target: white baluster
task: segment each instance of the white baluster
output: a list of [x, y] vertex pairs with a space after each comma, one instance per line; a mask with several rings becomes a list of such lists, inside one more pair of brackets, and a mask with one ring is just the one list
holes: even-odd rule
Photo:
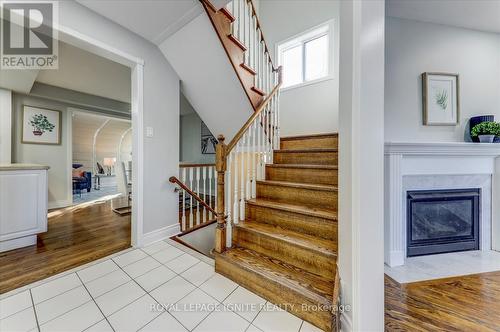
[[[234, 1], [231, 1], [226, 5], [226, 9], [234, 16]], [[235, 22], [232, 22], [230, 27], [232, 36], [235, 36], [235, 26], [236, 26]]]
[[233, 174], [234, 183], [233, 186], [233, 223], [238, 223], [239, 219], [239, 192], [238, 179], [239, 179], [237, 166], [239, 165], [240, 159], [238, 155], [239, 148], [239, 144], [235, 148], [233, 160], [234, 165]]
[[244, 29], [242, 28], [243, 20], [240, 18], [242, 17], [241, 12], [241, 8], [243, 1], [244, 0], [235, 0], [237, 5], [237, 9], [238, 11], [236, 15], [236, 22], [238, 25], [238, 35], [235, 37], [237, 37], [240, 42], [241, 40], [241, 31]]
[[265, 143], [265, 114], [263, 111], [260, 115], [260, 132], [259, 137], [260, 135], [259, 152], [259, 170], [260, 178], [261, 180], [265, 179], [265, 173], [263, 168], [264, 158], [264, 154], [263, 154]]
[[[193, 226], [194, 217], [193, 212], [193, 198], [190, 194], [189, 199], [190, 206], [189, 221], [189, 228], [192, 228]], [[192, 191], [193, 185], [193, 168], [189, 168], [189, 183], [190, 183], [189, 187]]]
[[[186, 204], [185, 200], [186, 194], [184, 189], [182, 189], [181, 197], [182, 201], [181, 206], [182, 211], [180, 211], [181, 213], [181, 230], [184, 231], [186, 230], [186, 208], [185, 204]], [[186, 171], [185, 167], [180, 169], [181, 173], [181, 181], [182, 183], [186, 183]]]
[[[212, 199], [212, 178], [213, 166], [209, 166], [207, 170], [208, 172], [208, 196], [209, 202], [208, 200], [208, 205], [213, 208]], [[212, 211], [210, 209], [208, 215], [209, 216], [209, 220], [215, 219]]]
[[239, 215], [240, 219], [238, 220], [244, 220], [244, 216], [245, 212], [244, 210], [245, 186], [245, 170], [244, 149], [245, 137], [244, 135], [240, 141], [240, 194], [239, 198], [240, 210]]
[[257, 127], [258, 121], [254, 119], [251, 129], [252, 144], [250, 145], [252, 146], [251, 153], [252, 163], [251, 168], [252, 172], [251, 179], [251, 197], [252, 199], [256, 197], [256, 169], [257, 165], [256, 154], [256, 145]]
[[[196, 167], [196, 193], [199, 197], [200, 195], [200, 167]], [[200, 223], [200, 205], [198, 200], [196, 200], [196, 225], [199, 225]]]
[[[217, 175], [218, 177], [217, 168], [216, 170], [215, 166], [212, 166], [214, 170], [214, 205], [211, 207], [213, 207], [216, 212], [217, 210]], [[217, 216], [213, 216], [216, 218], [217, 218]]]
[[232, 169], [231, 171], [233, 164], [233, 153], [231, 152], [228, 157], [227, 160], [227, 168], [226, 173], [227, 177], [225, 181], [226, 184], [225, 189], [225, 214], [227, 215], [227, 219], [228, 223], [232, 223], [231, 215], [232, 217], [231, 209], [232, 211], [232, 201], [231, 199], [233, 194], [233, 190], [231, 185], [232, 179]]
[[[207, 202], [207, 195], [206, 186], [207, 176], [206, 171], [207, 167], [202, 167], [202, 174], [203, 192], [203, 200], [206, 204]], [[202, 223], [206, 222], [207, 220], [207, 212], [208, 212], [205, 206], [203, 204], [203, 207], [202, 212], [203, 210], [202, 219]]]
[[251, 158], [250, 151], [250, 142], [251, 144], [250, 136], [251, 130], [251, 126], [245, 135], [246, 136], [245, 141], [246, 143], [245, 160], [246, 176], [245, 181], [246, 185], [245, 186], [245, 198], [246, 200], [250, 199], [251, 195], [251, 165], [250, 156]]

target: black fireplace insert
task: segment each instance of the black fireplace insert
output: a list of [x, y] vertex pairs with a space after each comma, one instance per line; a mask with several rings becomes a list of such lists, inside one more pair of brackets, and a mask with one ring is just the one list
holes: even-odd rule
[[407, 257], [414, 256], [479, 249], [479, 234], [480, 204], [480, 189], [454, 189], [450, 190], [407, 191]]

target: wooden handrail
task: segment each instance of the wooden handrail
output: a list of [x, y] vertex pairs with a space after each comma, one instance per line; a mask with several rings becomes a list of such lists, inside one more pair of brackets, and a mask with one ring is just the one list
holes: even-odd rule
[[249, 118], [239, 131], [236, 134], [227, 146], [225, 152], [225, 158], [236, 145], [245, 133], [249, 128], [253, 122], [267, 106], [268, 104], [278, 91], [282, 83], [281, 80], [281, 65], [278, 69], [280, 73], [279, 78], [280, 76], [279, 82], [273, 89], [271, 92], [261, 104]]
[[190, 163], [186, 163], [184, 164], [179, 164], [179, 168], [197, 167], [215, 167], [215, 163], [209, 164], [202, 164]]
[[168, 181], [172, 183], [178, 185], [196, 200], [211, 212], [215, 214], [217, 217], [217, 212], [203, 200], [195, 193], [191, 190], [175, 176], [171, 176]]

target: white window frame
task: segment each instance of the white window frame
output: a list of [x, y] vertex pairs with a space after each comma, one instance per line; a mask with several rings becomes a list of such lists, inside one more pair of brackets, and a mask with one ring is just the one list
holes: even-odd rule
[[[334, 24], [333, 20], [325, 22], [275, 44], [275, 52], [278, 65], [283, 64], [283, 52], [302, 44], [302, 82], [279, 89], [282, 91], [286, 91], [321, 82], [328, 80], [332, 80], [334, 77]], [[324, 36], [328, 34], [328, 72], [326, 76], [313, 80], [305, 81], [305, 63], [306, 65], [305, 49], [304, 45], [308, 42]]]

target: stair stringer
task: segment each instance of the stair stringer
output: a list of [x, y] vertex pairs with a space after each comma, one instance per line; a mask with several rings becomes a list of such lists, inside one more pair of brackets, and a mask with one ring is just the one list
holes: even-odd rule
[[218, 37], [207, 14], [201, 14], [162, 43], [159, 47], [180, 78], [182, 91], [200, 117], [214, 135], [223, 134], [229, 141], [243, 125], [253, 112], [253, 108]]

